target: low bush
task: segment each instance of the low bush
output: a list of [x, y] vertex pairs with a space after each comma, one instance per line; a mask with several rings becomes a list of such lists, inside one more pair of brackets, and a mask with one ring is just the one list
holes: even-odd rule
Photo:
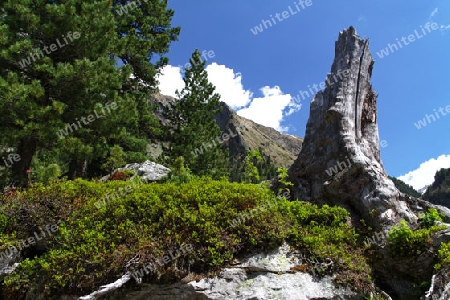
[[434, 208], [430, 208], [426, 213], [419, 216], [419, 221], [421, 225], [421, 227], [428, 228], [432, 227], [435, 223], [436, 222], [442, 222], [442, 217], [444, 216], [440, 213]]
[[[347, 224], [348, 213], [342, 208], [325, 205], [321, 207], [301, 201], [289, 201], [281, 197], [277, 197], [268, 189], [255, 184], [231, 183], [225, 180], [217, 181], [207, 178], [193, 178], [188, 183], [175, 182], [144, 184], [98, 208], [94, 204], [108, 194], [127, 189], [131, 183], [127, 181], [94, 182], [82, 180], [54, 182], [52, 186], [37, 185], [27, 190], [17, 190], [14, 194], [1, 196], [4, 203], [0, 208], [0, 213], [6, 216], [1, 221], [4, 231], [1, 239], [9, 245], [29, 236], [31, 228], [38, 228], [61, 220], [58, 233], [49, 237], [49, 251], [22, 261], [16, 270], [5, 277], [3, 290], [10, 299], [19, 299], [25, 296], [42, 294], [47, 299], [63, 294], [88, 294], [100, 286], [118, 279], [125, 273], [136, 270], [185, 244], [192, 244], [195, 250], [158, 269], [158, 273], [145, 277], [144, 281], [153, 280], [175, 266], [179, 269], [200, 273], [219, 269], [237, 255], [268, 250], [280, 245], [285, 241], [317, 261], [333, 260], [333, 271], [338, 272], [337, 282], [361, 289], [368, 281], [370, 270], [356, 246], [356, 233]], [[254, 211], [253, 216], [231, 228], [230, 221], [240, 217], [241, 213]], [[139, 261], [130, 263], [137, 256]]]
[[[431, 236], [433, 233], [447, 228], [446, 226], [439, 226], [433, 225], [427, 228], [423, 228], [413, 231], [409, 226], [405, 220], [401, 220], [399, 226], [393, 226], [391, 231], [389, 231], [388, 241], [389, 245], [389, 250], [393, 256], [404, 256], [419, 255], [430, 247], [431, 243]], [[433, 224], [430, 221], [429, 224]]]

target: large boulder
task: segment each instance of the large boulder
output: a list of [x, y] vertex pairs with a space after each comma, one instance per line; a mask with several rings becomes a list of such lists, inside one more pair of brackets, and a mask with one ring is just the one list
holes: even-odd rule
[[208, 299], [224, 300], [227, 299], [252, 299], [256, 300], [275, 299], [297, 299], [301, 300], [318, 299], [363, 299], [362, 295], [352, 291], [348, 288], [336, 287], [333, 281], [333, 276], [327, 276], [320, 278], [310, 274], [296, 271], [296, 269], [306, 265], [309, 261], [298, 252], [291, 251], [289, 245], [285, 244], [273, 251], [267, 254], [263, 253], [257, 254], [230, 268], [225, 268], [221, 270], [220, 274], [212, 278], [205, 278], [199, 281], [188, 282], [198, 293], [206, 295]]
[[168, 175], [170, 171], [170, 169], [164, 166], [148, 160], [143, 163], [136, 163], [128, 164], [123, 168], [117, 169], [120, 171], [129, 170], [133, 171], [138, 175], [144, 180], [147, 180], [147, 182], [151, 182], [160, 180], [164, 177]]
[[[298, 251], [293, 251], [287, 243], [268, 253], [259, 253], [221, 270], [217, 276], [206, 278], [196, 278], [190, 273], [180, 282], [169, 284], [160, 284], [142, 283], [137, 286], [123, 287], [124, 283], [131, 279], [128, 274], [115, 282], [104, 286], [87, 296], [77, 298], [86, 300], [101, 299], [162, 299], [206, 300], [251, 299], [255, 300], [276, 299], [292, 299], [305, 300], [320, 299], [327, 300], [364, 299], [362, 295], [343, 287], [337, 287], [333, 282], [333, 276], [325, 276], [321, 278], [304, 272], [298, 271], [299, 267], [304, 265], [310, 261]], [[73, 299], [66, 295], [65, 300]]]
[[[164, 166], [148, 160], [142, 163], [133, 163], [125, 165], [125, 167], [115, 170], [115, 172], [120, 171], [130, 170], [135, 172], [143, 181], [150, 182], [158, 181], [162, 179], [170, 173], [170, 169]], [[101, 178], [100, 181], [105, 181], [109, 179], [110, 175], [108, 175]]]

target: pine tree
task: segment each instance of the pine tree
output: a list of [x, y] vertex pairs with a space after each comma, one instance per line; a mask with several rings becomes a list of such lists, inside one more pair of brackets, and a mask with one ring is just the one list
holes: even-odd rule
[[185, 69], [184, 80], [185, 85], [181, 92], [177, 91], [177, 100], [168, 111], [166, 115], [170, 122], [167, 128], [171, 133], [169, 146], [165, 148], [169, 164], [172, 164], [177, 157], [182, 156], [192, 173], [199, 176], [208, 175], [216, 179], [222, 176], [228, 176], [227, 165], [227, 152], [221, 149], [222, 143], [220, 137], [220, 130], [213, 117], [220, 111], [220, 94], [214, 93], [215, 87], [208, 80], [207, 73], [205, 69], [205, 61], [202, 61], [200, 52], [195, 50], [190, 60], [191, 66]]
[[[167, 1], [150, 0], [121, 15], [116, 12], [116, 8], [125, 5], [126, 1], [114, 1], [113, 8], [109, 0], [97, 1], [69, 0], [63, 1], [37, 0], [6, 0], [0, 7], [0, 112], [2, 119], [0, 126], [0, 147], [12, 150], [20, 156], [20, 160], [11, 166], [13, 178], [25, 183], [34, 154], [40, 149], [49, 151], [58, 147], [62, 159], [68, 166], [68, 178], [86, 176], [89, 164], [100, 166], [113, 145], [117, 144], [123, 148], [127, 159], [145, 159], [147, 139], [158, 133], [157, 122], [151, 115], [147, 99], [156, 89], [156, 75], [167, 62], [167, 58], [163, 57], [154, 64], [150, 62], [154, 54], [162, 55], [168, 52], [169, 43], [177, 39], [180, 30], [169, 26], [174, 11], [167, 9]], [[95, 121], [86, 122], [88, 115], [95, 115]], [[117, 68], [117, 58], [121, 59], [122, 65]], [[113, 102], [116, 109], [110, 109]]]
[[244, 172], [244, 178], [246, 183], [256, 183], [260, 182], [260, 175], [257, 166], [262, 160], [262, 156], [258, 150], [247, 150], [247, 155], [245, 159]]

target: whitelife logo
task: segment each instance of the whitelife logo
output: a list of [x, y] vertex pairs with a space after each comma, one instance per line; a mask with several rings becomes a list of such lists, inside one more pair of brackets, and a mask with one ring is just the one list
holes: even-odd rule
[[[120, 6], [118, 10], [116, 10], [119, 15], [121, 16], [124, 14], [128, 13], [129, 8], [131, 10], [138, 7], [138, 5], [142, 5], [140, 0], [136, 0], [138, 1], [134, 1], [130, 2], [127, 4]], [[146, 3], [149, 1], [147, 0], [142, 1], [145, 3]], [[111, 6], [113, 1], [111, 0]]]
[[[82, 116], [81, 121], [82, 121], [84, 125], [89, 125], [88, 124], [93, 122], [97, 119], [102, 118], [106, 116], [105, 107], [108, 113], [109, 113], [113, 110], [117, 109], [117, 103], [113, 101], [110, 105], [109, 102], [104, 105], [106, 106], [102, 108], [103, 115], [99, 115], [96, 110], [94, 110], [95, 118], [93, 114], [89, 115], [87, 118], [88, 123], [86, 123], [86, 118]], [[70, 129], [70, 132], [74, 132], [76, 130], [83, 127], [80, 123], [80, 119], [79, 121], [76, 117], [77, 123], [77, 124], [73, 123], [71, 124], [67, 123], [67, 125], [65, 129], [61, 129], [57, 134], [60, 139], [64, 138], [63, 137], [68, 135], [68, 129]], [[74, 127], [74, 129], [71, 128]]]
[[[292, 98], [299, 103], [302, 100], [308, 99], [308, 98], [313, 96], [321, 90], [325, 89], [327, 85], [330, 87], [341, 80], [348, 77], [350, 74], [350, 70], [348, 69], [344, 70], [339, 69], [336, 73], [337, 74], [332, 73], [327, 76], [326, 81], [323, 81], [318, 84], [313, 84], [312, 88], [308, 85], [309, 91], [310, 93], [307, 91], [300, 90], [298, 95], [297, 96], [293, 96]], [[314, 92], [312, 89], [313, 88], [314, 88]], [[299, 98], [301, 97], [302, 99]]]
[[[420, 35], [420, 33], [416, 30], [414, 30], [414, 34], [410, 34], [407, 38], [403, 36], [401, 39], [396, 38], [398, 46], [401, 48], [403, 47], [401, 42], [400, 41], [400, 40], [403, 42], [404, 46], [406, 46], [415, 41], [422, 38], [422, 37], [426, 36], [428, 30], [428, 33], [431, 33], [431, 28], [433, 31], [438, 29], [439, 27], [438, 23], [432, 22], [427, 22], [424, 26], [427, 30], [427, 31], [421, 26], [420, 27], [423, 34], [424, 35]], [[381, 59], [388, 56], [392, 53], [399, 50], [399, 49], [395, 43], [393, 44], [388, 43], [388, 47], [385, 48], [378, 52], [377, 53], [377, 54], [380, 58]], [[408, 39], [409, 43], [405, 40]]]
[[[35, 48], [40, 52], [38, 53], [34, 53], [30, 55], [27, 59], [23, 59], [22, 61], [19, 61], [19, 64], [22, 69], [26, 68], [27, 65], [31, 65], [31, 59], [33, 59], [33, 62], [44, 57], [45, 56], [42, 50], [42, 49], [39, 49]], [[44, 50], [47, 55], [48, 55], [57, 50], [69, 44], [67, 40], [64, 35], [62, 35], [63, 41], [64, 39], [65, 44], [62, 44], [58, 38], [56, 41], [57, 44], [51, 44], [50, 47], [46, 46], [44, 46], [43, 50]], [[77, 32], [71, 33], [73, 32], [67, 32], [67, 37], [72, 43], [74, 39], [76, 39], [80, 38], [81, 34]], [[50, 52], [49, 53], [48, 48], [50, 48]]]
[[[0, 253], [0, 260], [5, 260], [11, 255], [20, 251], [24, 248], [29, 247], [34, 244], [38, 241], [43, 239], [47, 237], [46, 233], [50, 236], [58, 231], [58, 225], [61, 221], [61, 220], [56, 223], [57, 224], [50, 225], [46, 225], [45, 227], [45, 231], [41, 231], [39, 235], [37, 232], [34, 232], [34, 237], [29, 237], [29, 238], [25, 240], [21, 240], [19, 246], [19, 250], [14, 246], [9, 246], [8, 249]], [[28, 241], [28, 246], [27, 244]]]
[[[7, 161], [4, 156], [3, 158], [4, 166], [0, 165], [0, 171], [2, 171], [6, 168], [12, 166], [13, 163], [14, 165], [14, 162], [17, 162], [21, 159], [19, 154], [16, 154], [12, 153], [8, 155], [8, 159], [9, 160]], [[8, 165], [8, 162], [9, 161], [10, 162]]]
[[[279, 22], [283, 21], [285, 19], [289, 18], [289, 17], [299, 13], [301, 11], [312, 5], [312, 0], [299, 0], [298, 3], [294, 1], [295, 8], [297, 9], [296, 11], [291, 8], [291, 6], [288, 6], [289, 11], [284, 11], [280, 14], [281, 13], [276, 13], [275, 16]], [[255, 27], [250, 29], [253, 34], [256, 35], [263, 32], [265, 27], [266, 30], [270, 27], [277, 24], [276, 21], [272, 15], [270, 15], [272, 22], [270, 20], [266, 20], [262, 19], [262, 23]], [[281, 16], [282, 18], [279, 17]], [[272, 24], [273, 21], [273, 25]]]
[[[347, 160], [346, 162], [342, 162], [338, 161], [338, 163], [332, 167], [331, 167], [325, 171], [329, 176], [333, 176], [333, 174], [340, 174], [342, 177], [342, 174], [346, 172], [351, 166], [351, 163], [347, 156]], [[339, 168], [340, 170], [343, 173], [339, 173]], [[347, 164], [348, 162], [348, 166]]]
[[[431, 115], [426, 114], [424, 118], [420, 120], [419, 119], [417, 123], [414, 123], [417, 129], [422, 129], [420, 128], [427, 126], [427, 120], [429, 125], [430, 123], [436, 121], [435, 115], [438, 118], [436, 119], [440, 119], [440, 117], [436, 109], [434, 109], [435, 117], [432, 113]], [[445, 109], [445, 110], [447, 113], [444, 112], [444, 108], [440, 107], [438, 110], [441, 114], [442, 116], [446, 116], [448, 112], [449, 114], [450, 112], [450, 105], [447, 105]]]

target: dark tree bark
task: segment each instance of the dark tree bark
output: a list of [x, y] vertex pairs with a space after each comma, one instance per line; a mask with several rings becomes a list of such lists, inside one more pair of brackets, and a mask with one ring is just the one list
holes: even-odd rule
[[17, 150], [17, 154], [20, 156], [20, 160], [13, 163], [11, 167], [12, 175], [12, 180], [16, 182], [18, 186], [26, 186], [28, 183], [28, 175], [27, 170], [30, 170], [31, 162], [37, 148], [37, 139], [30, 138], [28, 139], [22, 139], [19, 143]]

